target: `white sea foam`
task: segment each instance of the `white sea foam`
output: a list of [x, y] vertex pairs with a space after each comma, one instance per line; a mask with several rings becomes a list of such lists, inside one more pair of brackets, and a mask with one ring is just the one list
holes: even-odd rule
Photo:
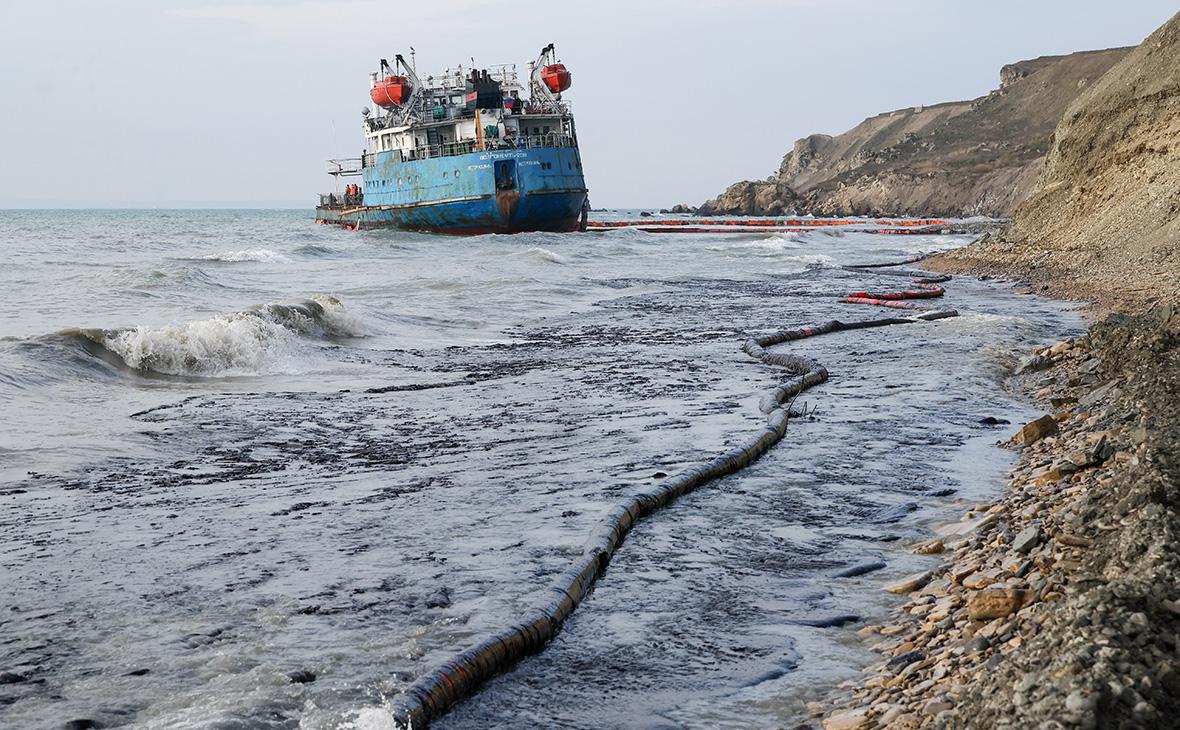
[[525, 252], [538, 257], [543, 260], [555, 263], [565, 263], [565, 259], [555, 252], [541, 247], [532, 247]]
[[811, 268], [831, 266], [835, 264], [836, 258], [822, 254], [816, 254], [800, 253], [795, 255], [785, 256], [779, 259], [777, 263], [784, 265], [784, 268], [776, 269], [780, 273], [802, 272]]
[[397, 723], [389, 709], [382, 707], [366, 707], [355, 711], [352, 717], [346, 721], [340, 726], [340, 730], [406, 730]]
[[922, 255], [946, 250], [963, 246], [973, 240], [975, 236], [959, 234], [938, 234], [936, 235], [904, 236], [896, 237], [907, 239], [897, 244], [897, 248], [909, 254]]
[[102, 333], [100, 344], [117, 355], [131, 368], [171, 375], [204, 376], [225, 376], [301, 372], [307, 368], [307, 360], [300, 341], [305, 337], [343, 337], [364, 335], [364, 329], [359, 320], [347, 311], [335, 297], [316, 295], [307, 301], [295, 304], [267, 304], [242, 311], [223, 314], [206, 319], [158, 328], [139, 327]]
[[208, 261], [237, 262], [287, 263], [291, 261], [287, 256], [272, 250], [263, 248], [258, 249], [231, 251], [207, 255], [201, 258]]
[[742, 255], [765, 256], [776, 256], [801, 248], [803, 234], [790, 233], [780, 234], [776, 233], [756, 240], [733, 241], [706, 247], [706, 250], [717, 252], [727, 252]]

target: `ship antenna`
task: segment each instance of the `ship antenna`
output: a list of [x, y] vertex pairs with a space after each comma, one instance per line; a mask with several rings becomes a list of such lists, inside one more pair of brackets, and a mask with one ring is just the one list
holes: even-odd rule
[[416, 52], [413, 46], [410, 47], [411, 55], [411, 66], [416, 74]]

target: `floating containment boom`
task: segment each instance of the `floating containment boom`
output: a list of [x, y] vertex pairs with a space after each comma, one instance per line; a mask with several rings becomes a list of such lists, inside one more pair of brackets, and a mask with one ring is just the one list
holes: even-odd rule
[[[659, 486], [631, 496], [608, 510], [592, 531], [579, 558], [546, 589], [544, 600], [521, 615], [517, 622], [451, 657], [413, 683], [394, 703], [394, 718], [402, 726], [419, 730], [478, 689], [481, 684], [529, 654], [539, 651], [583, 600], [628, 533], [639, 520], [702, 485], [752, 464], [785, 436], [790, 413], [783, 403], [829, 378], [827, 368], [811, 358], [767, 350], [774, 345], [829, 333], [931, 321], [958, 315], [955, 310], [935, 310], [911, 316], [852, 322], [834, 320], [818, 325], [782, 331], [748, 339], [741, 349], [759, 362], [783, 368], [793, 377], [763, 394], [759, 407], [766, 417], [766, 425], [740, 446], [669, 479]], [[942, 296], [944, 290], [927, 283], [951, 278], [906, 272], [924, 285], [916, 291], [872, 294], [855, 291], [845, 301], [893, 306], [906, 298]], [[846, 267], [855, 270], [867, 270], [878, 265]], [[912, 263], [916, 257], [887, 266]]]

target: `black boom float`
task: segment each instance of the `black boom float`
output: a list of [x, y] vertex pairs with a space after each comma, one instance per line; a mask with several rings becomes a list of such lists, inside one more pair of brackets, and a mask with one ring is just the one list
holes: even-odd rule
[[[787, 400], [828, 379], [827, 368], [811, 358], [766, 350], [774, 345], [830, 333], [928, 321], [957, 316], [956, 310], [929, 310], [916, 315], [854, 322], [835, 321], [746, 339], [742, 350], [762, 363], [783, 368], [795, 377], [765, 392], [759, 406], [766, 417], [766, 425], [748, 441], [706, 463], [670, 478], [659, 486], [631, 496], [611, 508], [596, 525], [576, 562], [546, 590], [546, 599], [526, 612], [518, 623], [478, 642], [415, 681], [395, 702], [393, 715], [400, 726], [420, 730], [455, 704], [476, 691], [482, 683], [512, 666], [518, 660], [541, 649], [589, 592], [632, 527], [645, 516], [709, 482], [753, 464], [784, 436], [790, 415]], [[877, 293], [855, 292], [844, 297], [845, 302], [920, 308], [902, 299], [940, 297], [944, 291], [932, 283], [951, 278], [906, 271], [920, 288], [914, 291]], [[912, 263], [920, 259], [913, 257], [902, 262], [845, 267], [857, 271]]]

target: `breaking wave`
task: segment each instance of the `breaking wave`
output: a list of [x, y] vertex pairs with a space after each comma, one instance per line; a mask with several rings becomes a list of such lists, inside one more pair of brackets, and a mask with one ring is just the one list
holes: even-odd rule
[[228, 262], [254, 262], [277, 263], [287, 263], [291, 261], [287, 256], [272, 250], [263, 248], [259, 249], [231, 251], [203, 256], [198, 260]]
[[530, 255], [552, 263], [565, 263], [565, 259], [557, 253], [545, 248], [539, 246], [528, 249], [526, 253]]
[[196, 321], [156, 328], [142, 326], [115, 330], [85, 329], [66, 330], [62, 335], [100, 346], [100, 356], [113, 355], [126, 367], [140, 372], [175, 376], [220, 377], [304, 371], [307, 360], [299, 345], [302, 338], [362, 337], [365, 333], [360, 321], [348, 312], [339, 300], [330, 296], [316, 295], [305, 301], [291, 304], [271, 303]]
[[773, 257], [791, 251], [800, 249], [804, 234], [788, 233], [786, 234], [773, 234], [752, 240], [744, 237], [736, 239], [732, 238], [725, 243], [707, 246], [706, 250], [740, 255]]

